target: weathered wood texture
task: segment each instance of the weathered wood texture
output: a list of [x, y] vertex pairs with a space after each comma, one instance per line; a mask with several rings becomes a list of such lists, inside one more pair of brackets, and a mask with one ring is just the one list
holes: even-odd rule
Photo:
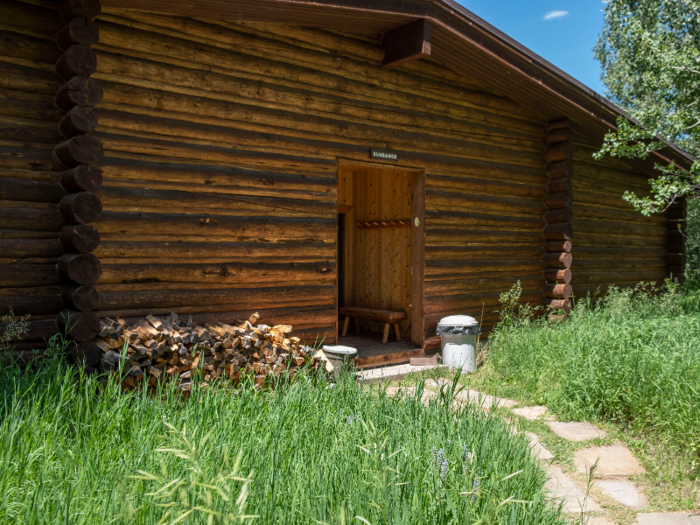
[[594, 160], [591, 155], [596, 151], [589, 139], [575, 132], [573, 156], [573, 189], [572, 222], [574, 233], [572, 273], [571, 283], [574, 297], [583, 298], [588, 294], [605, 293], [610, 285], [629, 287], [641, 282], [662, 282], [666, 275], [666, 261], [668, 238], [667, 218], [663, 215], [644, 217], [621, 198], [627, 189], [641, 196], [649, 194], [648, 175], [640, 172], [624, 160], [607, 157], [601, 161]]

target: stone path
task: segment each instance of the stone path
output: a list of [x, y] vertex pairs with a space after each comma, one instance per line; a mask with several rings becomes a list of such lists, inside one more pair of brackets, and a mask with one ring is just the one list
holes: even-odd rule
[[[574, 465], [579, 477], [588, 476], [591, 469], [595, 464], [593, 492], [634, 511], [643, 510], [647, 505], [647, 498], [627, 476], [643, 474], [645, 470], [627, 447], [623, 445], [608, 446], [593, 446], [576, 451], [574, 455]], [[534, 406], [515, 408], [517, 401], [484, 394], [473, 390], [463, 389], [456, 397], [456, 402], [477, 404], [485, 410], [500, 407], [509, 408], [512, 414], [530, 420], [545, 420], [552, 431], [561, 438], [573, 442], [583, 442], [608, 437], [604, 431], [588, 422], [556, 422], [545, 406]], [[544, 462], [549, 476], [546, 486], [550, 496], [556, 504], [561, 503], [564, 512], [575, 514], [603, 513], [605, 509], [578, 483], [565, 474], [561, 467], [555, 463], [556, 457], [540, 443], [539, 436], [531, 432], [522, 432], [530, 441], [532, 455]], [[700, 515], [676, 513], [637, 513], [634, 525], [700, 525]], [[445, 378], [427, 380], [422, 399], [424, 403], [436, 396], [442, 386], [452, 384], [452, 380]], [[589, 518], [587, 525], [618, 525], [609, 517], [599, 515]], [[403, 388], [389, 387], [387, 395], [409, 394], [415, 392], [415, 387]], [[512, 425], [514, 433], [519, 431]]]

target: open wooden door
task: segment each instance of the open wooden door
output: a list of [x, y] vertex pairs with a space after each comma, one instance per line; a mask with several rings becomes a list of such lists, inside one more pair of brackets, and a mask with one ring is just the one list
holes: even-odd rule
[[[339, 196], [338, 203], [340, 234], [339, 245], [339, 305], [406, 312], [407, 317], [400, 325], [403, 340], [409, 340], [420, 349], [423, 345], [423, 329], [415, 330], [417, 324], [422, 327], [423, 253], [423, 223], [422, 173], [387, 167], [340, 166], [339, 173]], [[380, 323], [362, 320], [361, 325], [362, 331], [381, 332], [383, 327]], [[418, 203], [414, 196], [419, 193]]]

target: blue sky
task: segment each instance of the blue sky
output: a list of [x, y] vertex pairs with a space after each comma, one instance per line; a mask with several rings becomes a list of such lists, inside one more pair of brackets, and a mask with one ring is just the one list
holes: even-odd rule
[[456, 0], [481, 18], [530, 49], [587, 86], [604, 95], [604, 89], [600, 79], [600, 65], [595, 59], [592, 50], [602, 29], [604, 5], [601, 0]]

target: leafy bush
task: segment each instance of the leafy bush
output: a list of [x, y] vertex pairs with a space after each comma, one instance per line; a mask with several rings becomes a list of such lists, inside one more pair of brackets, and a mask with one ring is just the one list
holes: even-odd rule
[[520, 385], [535, 401], [545, 403], [564, 417], [581, 420], [592, 419], [617, 421], [639, 431], [653, 430], [687, 448], [700, 441], [700, 405], [697, 401], [700, 390], [700, 296], [681, 293], [673, 287], [660, 291], [647, 286], [639, 286], [635, 289], [612, 289], [606, 297], [578, 301], [568, 320], [552, 323], [542, 318], [526, 317], [513, 322], [507, 316], [490, 337], [489, 365], [501, 382]]
[[390, 398], [378, 387], [362, 387], [346, 376], [333, 388], [300, 374], [300, 379], [269, 394], [244, 385], [235, 393], [216, 383], [206, 391], [194, 388], [188, 400], [167, 386], [156, 397], [143, 391], [123, 393], [115, 383], [102, 384], [95, 377], [79, 377], [57, 354], [31, 375], [21, 375], [15, 368], [0, 372], [4, 395], [0, 418], [0, 523], [143, 524], [158, 523], [369, 524], [430, 524], [465, 523], [534, 524], [561, 524], [557, 511], [544, 500], [545, 473], [530, 455], [525, 437], [512, 435], [503, 420], [469, 407], [450, 408], [454, 388], [426, 406], [421, 403], [422, 386], [406, 398]]

